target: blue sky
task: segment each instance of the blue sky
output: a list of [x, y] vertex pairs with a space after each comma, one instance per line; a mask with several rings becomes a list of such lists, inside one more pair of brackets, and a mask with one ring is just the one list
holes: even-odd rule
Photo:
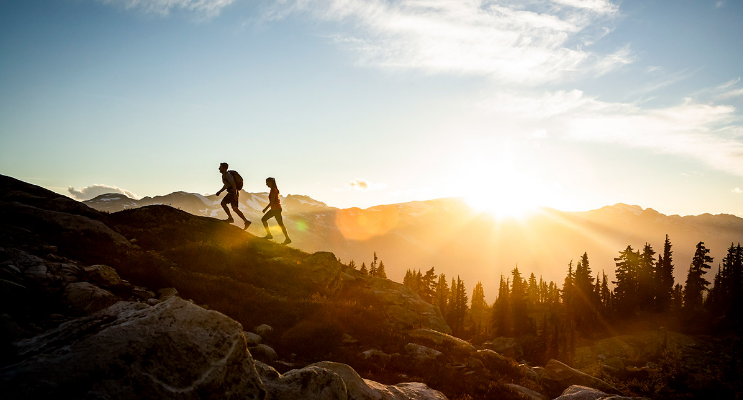
[[743, 52], [741, 47], [743, 3], [730, 1], [627, 1], [585, 0], [513, 1], [292, 0], [276, 1], [212, 0], [0, 1], [0, 172], [64, 193], [98, 185], [117, 187], [139, 196], [164, 194], [178, 190], [212, 194], [221, 186], [217, 163], [227, 161], [245, 177], [247, 191], [265, 191], [264, 177], [275, 176], [283, 194], [306, 194], [335, 206], [348, 207], [467, 195], [477, 204], [496, 209], [544, 205], [566, 210], [584, 210], [621, 202], [651, 207], [667, 214], [729, 213], [743, 215], [743, 128], [740, 110], [743, 97]]

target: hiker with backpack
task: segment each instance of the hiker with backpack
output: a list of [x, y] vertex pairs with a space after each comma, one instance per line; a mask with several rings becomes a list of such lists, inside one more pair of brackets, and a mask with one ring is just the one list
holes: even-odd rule
[[[283, 218], [281, 214], [282, 210], [279, 197], [279, 191], [277, 187], [275, 179], [271, 177], [266, 179], [266, 185], [270, 188], [269, 199], [269, 204], [262, 210], [265, 214], [262, 218], [262, 222], [267, 233], [267, 235], [263, 238], [268, 239], [273, 239], [268, 226], [268, 220], [274, 217], [281, 228], [285, 238], [284, 245], [288, 244], [292, 242], [288, 235], [288, 234], [283, 222]], [[271, 210], [266, 213], [270, 206]]]
[[222, 175], [223, 187], [215, 194], [219, 196], [221, 192], [226, 190], [227, 194], [222, 200], [221, 204], [228, 217], [224, 222], [232, 223], [234, 220], [226, 204], [231, 204], [233, 211], [245, 222], [244, 230], [247, 230], [251, 223], [238, 208], [238, 204], [239, 190], [241, 190], [243, 186], [243, 180], [237, 171], [232, 170], [228, 170], [228, 164], [224, 162], [220, 163], [219, 170]]

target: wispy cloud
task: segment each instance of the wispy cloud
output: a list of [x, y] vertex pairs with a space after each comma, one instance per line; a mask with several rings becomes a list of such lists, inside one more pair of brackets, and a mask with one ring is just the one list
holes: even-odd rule
[[740, 82], [741, 77], [737, 77], [739, 78], [733, 79], [718, 86], [717, 89], [722, 90], [726, 89]]
[[718, 96], [723, 99], [727, 98], [731, 98], [743, 96], [743, 88], [739, 88], [737, 89], [731, 90], [720, 95]]
[[219, 15], [222, 9], [233, 3], [236, 0], [98, 0], [104, 3], [113, 5], [120, 6], [126, 9], [137, 9], [147, 13], [157, 14], [164, 16], [175, 10], [180, 10], [195, 13], [208, 18]]
[[337, 43], [357, 53], [360, 64], [388, 68], [420, 70], [429, 73], [449, 73], [487, 76], [499, 82], [527, 84], [538, 84], [557, 81], [584, 73], [602, 74], [631, 62], [633, 54], [627, 45], [608, 55], [599, 55], [568, 44], [579, 34], [585, 34], [590, 27], [615, 15], [619, 8], [608, 0], [558, 0], [535, 2], [511, 1], [494, 2], [481, 0], [401, 0], [282, 0], [266, 14], [266, 19], [280, 19], [292, 13], [304, 13], [321, 20], [339, 23], [338, 28], [349, 30], [333, 36]]
[[67, 190], [74, 198], [81, 201], [88, 200], [103, 194], [112, 193], [116, 193], [123, 194], [132, 199], [141, 199], [136, 194], [130, 191], [114, 186], [99, 184], [95, 184], [90, 186], [85, 187], [78, 190], [71, 186]]
[[338, 189], [341, 190], [351, 190], [368, 191], [382, 189], [387, 187], [387, 185], [383, 183], [374, 183], [364, 179], [359, 178], [351, 181], [347, 183], [344, 189]]
[[549, 127], [551, 136], [572, 141], [612, 143], [627, 147], [648, 149], [657, 153], [672, 154], [692, 158], [716, 169], [743, 176], [743, 125], [733, 106], [705, 104], [688, 99], [674, 106], [664, 108], [646, 109], [635, 103], [621, 103], [603, 102], [578, 90], [529, 95], [501, 93], [479, 104], [507, 118], [517, 118], [523, 121], [536, 122]]
[[743, 190], [737, 187], [732, 190], [733, 193], [739, 194], [743, 193]]

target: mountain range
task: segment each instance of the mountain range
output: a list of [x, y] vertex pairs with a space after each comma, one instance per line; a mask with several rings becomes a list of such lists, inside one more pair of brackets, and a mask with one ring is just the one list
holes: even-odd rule
[[[448, 279], [458, 276], [465, 282], [469, 291], [478, 282], [482, 282], [488, 302], [494, 299], [501, 274], [508, 275], [516, 266], [526, 278], [531, 273], [562, 285], [569, 263], [587, 252], [593, 273], [605, 272], [611, 281], [614, 277], [614, 258], [629, 245], [640, 251], [646, 242], [661, 252], [666, 233], [672, 242], [675, 282], [683, 284], [697, 243], [703, 241], [714, 257], [713, 270], [721, 262], [729, 245], [743, 240], [743, 218], [725, 214], [689, 216], [665, 215], [652, 209], [634, 205], [618, 204], [584, 212], [567, 212], [544, 208], [523, 219], [497, 219], [491, 215], [472, 209], [462, 199], [450, 198], [382, 205], [364, 209], [354, 208], [340, 209], [303, 195], [281, 196], [284, 219], [295, 247], [308, 252], [331, 251], [345, 262], [352, 260], [358, 265], [371, 263], [374, 253], [384, 262], [387, 274], [393, 280], [400, 282], [408, 269], [425, 271], [434, 266], [436, 274], [445, 273]], [[83, 202], [96, 210], [110, 212], [156, 204], [169, 205], [195, 215], [226, 218], [217, 196], [182, 192], [134, 200], [122, 194], [105, 194]], [[258, 235], [264, 234], [260, 223], [261, 211], [268, 202], [266, 193], [250, 193], [242, 191], [239, 198], [240, 208], [253, 223], [249, 231]], [[273, 219], [270, 224], [274, 238], [284, 240]]]

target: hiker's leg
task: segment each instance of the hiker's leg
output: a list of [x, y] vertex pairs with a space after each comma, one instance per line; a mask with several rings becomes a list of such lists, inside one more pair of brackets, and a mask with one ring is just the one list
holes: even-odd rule
[[228, 217], [228, 219], [232, 219], [232, 217], [227, 205], [229, 201], [228, 197], [230, 196], [229, 193], [228, 193], [223, 200], [222, 199], [221, 205]]
[[273, 215], [273, 210], [271, 210], [265, 214], [262, 218], [261, 220], [265, 229], [267, 233], [267, 235], [270, 235], [270, 231], [268, 225], [268, 219], [270, 219]]
[[283, 218], [280, 210], [277, 210], [275, 217], [277, 222], [281, 228], [284, 235], [286, 239], [289, 239], [289, 237], [285, 226], [283, 222]]
[[233, 205], [233, 209], [234, 211], [244, 222], [248, 222], [248, 220], [244, 215], [239, 209], [237, 206], [238, 205]]

